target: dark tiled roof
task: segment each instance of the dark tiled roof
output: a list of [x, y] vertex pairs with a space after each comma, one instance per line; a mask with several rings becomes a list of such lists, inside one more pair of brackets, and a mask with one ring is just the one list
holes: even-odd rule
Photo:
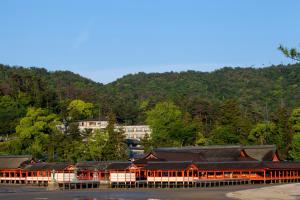
[[264, 167], [262, 163], [258, 161], [236, 161], [232, 162], [202, 162], [196, 163], [196, 166], [201, 170], [238, 170], [263, 169]]
[[249, 160], [249, 161], [253, 160], [252, 158], [248, 157], [242, 157], [241, 154], [242, 148], [239, 146], [211, 146], [206, 147], [200, 147], [178, 148], [159, 148], [154, 150], [153, 153], [155, 156], [161, 159], [169, 161], [183, 161], [206, 162], [215, 162], [236, 161], [242, 160], [244, 161]]
[[259, 161], [272, 161], [276, 153], [276, 146], [274, 145], [256, 145], [254, 146], [245, 146], [243, 147], [246, 153], [246, 154], [255, 159]]
[[76, 164], [76, 168], [79, 170], [104, 170], [112, 163], [108, 161], [86, 161], [84, 162], [79, 162]]
[[165, 159], [158, 159], [152, 158], [146, 159], [145, 157], [143, 158], [138, 159], [133, 162], [135, 164], [139, 164], [137, 165], [142, 164], [147, 164], [148, 162], [155, 161], [162, 161]]
[[132, 164], [131, 162], [115, 162], [111, 163], [111, 164], [107, 166], [107, 170], [125, 170], [129, 168]]
[[32, 161], [32, 157], [27, 155], [21, 156], [16, 156], [6, 155], [2, 155], [4, 156], [0, 156], [0, 169], [15, 169], [22, 168], [27, 164], [28, 164]]
[[237, 148], [228, 148], [220, 149], [222, 148], [217, 148], [215, 149], [204, 149], [198, 152], [203, 158], [202, 162], [203, 161], [206, 161], [210, 162], [212, 161], [216, 162], [225, 161], [236, 161], [240, 160], [241, 156], [241, 149]]
[[42, 170], [55, 170], [59, 171], [60, 170], [64, 170], [71, 165], [70, 163], [62, 162], [55, 162], [51, 163], [37, 163], [29, 165], [25, 167], [25, 170], [31, 171]]
[[[276, 153], [276, 149], [274, 145], [249, 146], [243, 146], [236, 145], [232, 146], [209, 146], [191, 147], [173, 148], [175, 147], [167, 148], [158, 148], [153, 150], [152, 154], [160, 160], [169, 161], [182, 161], [205, 162], [221, 162], [244, 161], [272, 161], [274, 156]], [[145, 157], [134, 162], [136, 164], [145, 164], [149, 161]], [[245, 152], [244, 156], [241, 155]]]
[[296, 169], [300, 170], [300, 162], [291, 162], [285, 161], [282, 161], [278, 162], [264, 162], [264, 164], [267, 168], [272, 169]]
[[183, 170], [188, 168], [192, 163], [193, 162], [181, 162], [171, 161], [167, 161], [165, 162], [148, 162], [148, 164], [142, 169], [149, 170]]
[[202, 158], [200, 154], [190, 152], [178, 151], [168, 151], [154, 150], [153, 154], [157, 157], [162, 160], [169, 161], [199, 161], [203, 160], [203, 156]]

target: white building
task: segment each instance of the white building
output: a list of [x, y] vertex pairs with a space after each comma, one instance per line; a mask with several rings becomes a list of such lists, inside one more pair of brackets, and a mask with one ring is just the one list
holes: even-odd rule
[[[146, 133], [149, 137], [151, 134], [151, 130], [149, 126], [147, 125], [132, 125], [128, 126], [116, 125], [117, 130], [118, 129], [122, 129], [124, 132], [126, 139], [135, 139], [139, 140], [145, 137]], [[84, 131], [86, 129], [90, 129], [93, 131], [97, 129], [104, 129], [108, 126], [108, 121], [87, 120], [86, 120], [84, 121], [80, 121], [78, 126], [80, 131]]]
[[86, 129], [90, 129], [94, 130], [97, 129], [105, 129], [107, 127], [108, 123], [108, 121], [102, 121], [90, 120], [86, 120], [84, 121], [80, 121], [78, 125], [78, 127], [80, 131], [84, 131]]
[[149, 126], [147, 125], [133, 125], [129, 126], [122, 126], [120, 127], [124, 130], [126, 137], [126, 139], [137, 139], [139, 140], [145, 137], [145, 135], [146, 135], [150, 136], [151, 132], [151, 130]]

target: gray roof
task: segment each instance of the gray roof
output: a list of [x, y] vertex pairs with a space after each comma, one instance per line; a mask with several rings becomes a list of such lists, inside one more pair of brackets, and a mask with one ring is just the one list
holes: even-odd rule
[[83, 162], [79, 162], [76, 164], [76, 168], [79, 170], [104, 170], [113, 162], [107, 161], [81, 161]]
[[[223, 146], [202, 146], [182, 147], [180, 148], [176, 147], [158, 148], [153, 150], [152, 154], [159, 159], [157, 160], [166, 161], [182, 161], [205, 162], [222, 162], [245, 161], [272, 161], [275, 155], [279, 158], [277, 152], [275, 145], [262, 145], [250, 146], [234, 145], [230, 145], [226, 146], [222, 145]], [[147, 154], [144, 158], [134, 161], [135, 164], [147, 164]]]
[[275, 155], [279, 158], [277, 153], [276, 146], [274, 145], [256, 145], [252, 146], [244, 146], [243, 148], [248, 156], [249, 156], [259, 161], [272, 161]]
[[32, 156], [26, 155], [1, 155], [0, 158], [0, 169], [17, 169], [22, 168], [27, 164], [29, 164], [32, 160]]
[[59, 171], [60, 170], [65, 170], [69, 165], [70, 167], [71, 163], [63, 162], [56, 162], [48, 163], [42, 162], [44, 163], [36, 163], [28, 165], [23, 169], [30, 171], [45, 170], [55, 170]]
[[148, 164], [142, 169], [149, 170], [184, 170], [188, 168], [191, 164], [193, 164], [192, 162], [184, 161], [180, 162], [174, 161], [164, 161], [162, 162], [148, 162]]
[[125, 170], [129, 168], [132, 164], [133, 163], [125, 161], [123, 162], [116, 162], [112, 163], [109, 165], [108, 165], [107, 169], [110, 170]]
[[153, 152], [155, 156], [161, 159], [168, 161], [183, 161], [206, 162], [214, 162], [233, 161], [246, 160], [244, 159], [252, 160], [251, 158], [243, 157], [241, 155], [242, 147], [238, 146], [227, 146], [223, 147], [217, 146], [207, 146], [209, 147], [179, 148], [162, 148], [154, 149]]

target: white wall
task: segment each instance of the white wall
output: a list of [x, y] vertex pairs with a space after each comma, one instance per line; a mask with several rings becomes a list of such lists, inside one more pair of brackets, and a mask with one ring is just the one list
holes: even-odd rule
[[121, 173], [116, 172], [112, 172], [111, 174], [110, 172], [110, 181], [113, 182], [132, 182], [136, 181], [136, 178], [135, 173], [129, 173], [119, 172]]

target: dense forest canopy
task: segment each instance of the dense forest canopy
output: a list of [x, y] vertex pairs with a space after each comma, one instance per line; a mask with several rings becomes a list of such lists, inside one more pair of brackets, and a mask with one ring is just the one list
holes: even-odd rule
[[[39, 68], [12, 67], [5, 65], [0, 65], [0, 94], [1, 96], [0, 115], [2, 123], [8, 119], [14, 120], [25, 115], [26, 107], [31, 106], [47, 108], [59, 113], [63, 108], [63, 102], [74, 99], [79, 99], [93, 103], [97, 106], [93, 117], [97, 118], [99, 114], [105, 116], [111, 110], [117, 115], [117, 119], [122, 122], [132, 124], [141, 123], [145, 123], [145, 110], [152, 108], [157, 103], [163, 101], [170, 100], [184, 110], [190, 112], [190, 114], [195, 115], [203, 109], [210, 114], [218, 110], [216, 107], [226, 99], [236, 99], [247, 114], [251, 114], [254, 121], [268, 119], [273, 111], [277, 109], [279, 105], [283, 105], [290, 110], [300, 105], [300, 64], [294, 65], [282, 65], [263, 68], [233, 68], [227, 67], [208, 73], [194, 71], [178, 72], [154, 73], [147, 74], [145, 73], [129, 74], [113, 82], [106, 85], [101, 84], [68, 71], [61, 71], [49, 72], [45, 69]], [[1, 124], [0, 131], [2, 134], [8, 132], [7, 128], [3, 129], [3, 124]], [[8, 112], [4, 109], [13, 109], [18, 107], [18, 112]]]
[[[152, 141], [142, 141], [145, 147], [151, 147], [158, 143], [154, 140], [161, 141], [165, 140], [168, 142], [160, 145], [192, 145], [215, 144], [261, 144], [276, 143], [282, 154], [286, 157], [292, 138], [293, 127], [296, 127], [298, 122], [292, 123], [288, 119], [297, 115], [291, 116], [292, 110], [300, 106], [300, 64], [293, 65], [281, 65], [262, 68], [235, 68], [227, 67], [211, 72], [184, 71], [186, 72], [146, 73], [129, 74], [111, 83], [104, 85], [68, 71], [60, 71], [50, 72], [42, 68], [13, 67], [5, 65], [0, 65], [0, 132], [1, 136], [23, 133], [15, 129], [23, 124], [21, 119], [32, 118], [33, 109], [28, 114], [30, 108], [39, 108], [44, 109], [39, 113], [47, 119], [49, 115], [56, 119], [55, 123], [73, 115], [72, 111], [77, 116], [77, 120], [85, 118], [103, 118], [113, 112], [119, 123], [128, 124], [140, 124], [149, 123], [154, 129], [154, 137]], [[71, 102], [76, 106], [84, 105], [90, 109], [87, 115], [82, 113], [78, 116], [76, 110], [70, 111]], [[158, 116], [168, 116], [163, 112], [170, 112], [177, 113], [177, 117], [173, 119], [171, 128], [167, 128], [169, 118], [156, 120]], [[171, 133], [155, 127], [160, 126], [167, 130], [177, 127], [180, 133], [174, 129]], [[166, 138], [161, 138], [163, 131]], [[46, 128], [42, 126], [41, 133]], [[170, 143], [170, 138], [175, 140]], [[50, 142], [51, 137], [47, 137]]]

